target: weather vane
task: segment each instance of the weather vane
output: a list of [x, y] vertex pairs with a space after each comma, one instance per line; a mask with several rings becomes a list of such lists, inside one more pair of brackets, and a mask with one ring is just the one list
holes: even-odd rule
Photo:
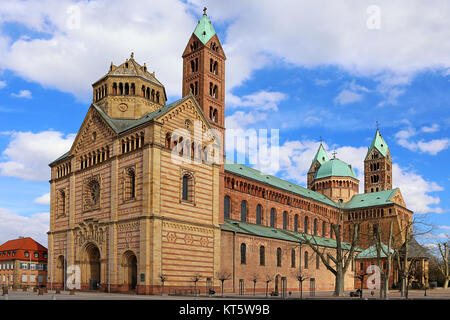
[[203, 10], [204, 13], [202, 14], [206, 15], [206, 12], [207, 8], [205, 6]]
[[377, 120], [376, 123], [377, 131], [379, 128], [379, 122]]
[[333, 155], [333, 159], [336, 159], [336, 155], [337, 153], [335, 149], [332, 154]]

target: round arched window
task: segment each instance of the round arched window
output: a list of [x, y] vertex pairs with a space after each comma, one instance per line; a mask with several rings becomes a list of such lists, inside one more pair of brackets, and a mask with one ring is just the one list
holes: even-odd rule
[[98, 204], [98, 203], [100, 199], [100, 186], [98, 182], [96, 181], [92, 181], [90, 191], [92, 204], [94, 205]]

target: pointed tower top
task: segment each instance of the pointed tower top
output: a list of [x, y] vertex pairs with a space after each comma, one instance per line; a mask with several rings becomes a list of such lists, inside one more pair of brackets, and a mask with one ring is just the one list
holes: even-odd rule
[[378, 128], [377, 128], [374, 139], [373, 139], [371, 144], [368, 150], [367, 154], [371, 153], [370, 152], [374, 147], [385, 157], [389, 149], [388, 146], [381, 135], [381, 134]]
[[198, 23], [194, 31], [194, 33], [200, 40], [203, 44], [205, 44], [216, 34], [211, 22], [206, 14], [206, 6], [203, 10], [204, 12], [202, 17], [198, 22]]
[[313, 164], [316, 160], [317, 161], [322, 165], [325, 161], [326, 162], [330, 160], [328, 156], [325, 151], [324, 146], [323, 148], [322, 142], [321, 142], [318, 150], [315, 156], [312, 161]]

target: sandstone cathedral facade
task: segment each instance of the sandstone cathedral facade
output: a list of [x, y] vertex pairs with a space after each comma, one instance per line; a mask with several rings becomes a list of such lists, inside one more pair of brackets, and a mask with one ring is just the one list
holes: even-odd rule
[[[48, 236], [49, 254], [49, 286], [62, 287], [75, 269], [79, 271], [81, 288], [115, 292], [134, 291], [141, 294], [158, 294], [165, 287], [166, 292], [196, 289], [204, 292], [209, 288], [219, 289], [223, 276], [226, 293], [252, 289], [256, 278], [256, 291], [263, 291], [270, 282], [270, 291], [298, 290], [297, 276], [300, 271], [308, 275], [310, 286], [317, 290], [333, 290], [334, 277], [317, 256], [301, 239], [304, 234], [314, 236], [324, 251], [333, 254], [336, 246], [336, 224], [343, 231], [339, 233], [344, 244], [351, 240], [351, 224], [357, 221], [363, 230], [358, 241], [358, 253], [371, 246], [369, 234], [377, 227], [385, 234], [390, 221], [394, 219], [394, 228], [398, 235], [412, 218], [412, 212], [406, 206], [399, 189], [392, 189], [392, 162], [389, 149], [378, 129], [364, 161], [364, 194], [359, 193], [359, 182], [351, 166], [335, 157], [330, 158], [321, 143], [307, 175], [307, 189], [289, 182], [226, 159], [223, 154], [225, 139], [225, 54], [211, 22], [205, 12], [199, 21], [183, 53], [183, 72], [182, 99], [168, 104], [164, 85], [145, 66], [138, 63], [133, 55], [120, 65], [111, 64], [108, 73], [93, 84], [93, 101], [70, 150], [50, 164], [51, 214]], [[354, 289], [358, 267], [354, 261], [345, 278], [345, 289]]]

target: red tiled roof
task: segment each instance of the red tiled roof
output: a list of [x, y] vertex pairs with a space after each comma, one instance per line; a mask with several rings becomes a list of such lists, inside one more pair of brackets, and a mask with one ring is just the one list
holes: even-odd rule
[[47, 248], [46, 248], [34, 240], [30, 237], [25, 237], [27, 238], [22, 238], [11, 240], [10, 240], [6, 242], [0, 246], [0, 251], [13, 250], [28, 250], [43, 251], [47, 251]]

